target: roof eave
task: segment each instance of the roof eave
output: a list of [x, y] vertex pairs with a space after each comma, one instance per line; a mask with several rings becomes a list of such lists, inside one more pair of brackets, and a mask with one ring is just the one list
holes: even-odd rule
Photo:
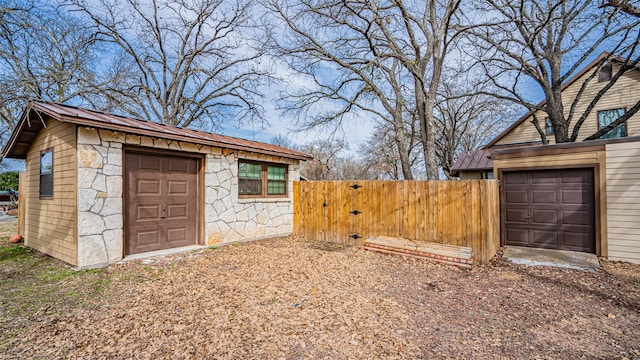
[[[288, 153], [248, 146], [239, 145], [199, 138], [181, 136], [167, 133], [159, 134], [156, 131], [136, 128], [132, 128], [104, 122], [97, 123], [96, 121], [60, 114], [43, 106], [38, 106], [39, 102], [30, 102], [27, 107], [19, 124], [14, 131], [3, 152], [3, 158], [13, 150], [16, 140], [22, 132], [26, 118], [31, 110], [42, 112], [52, 118], [59, 121], [71, 123], [82, 126], [90, 127], [108, 130], [119, 131], [125, 133], [162, 138], [179, 141], [183, 141], [190, 142], [186, 139], [191, 139], [195, 143], [223, 148], [240, 151], [245, 151], [285, 158], [306, 161], [314, 159], [307, 154], [299, 152], [293, 153]], [[22, 159], [25, 157], [13, 157]]]
[[20, 119], [2, 150], [2, 158], [26, 159], [26, 154], [23, 156], [16, 156], [11, 154], [14, 149], [18, 139], [22, 133], [27, 118], [29, 113], [32, 109], [30, 102], [21, 115]]

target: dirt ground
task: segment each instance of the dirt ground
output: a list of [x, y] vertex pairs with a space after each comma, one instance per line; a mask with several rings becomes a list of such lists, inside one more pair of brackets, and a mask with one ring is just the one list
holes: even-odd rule
[[[603, 262], [602, 269], [595, 272], [516, 265], [497, 259], [490, 265], [463, 270], [422, 260], [367, 252], [359, 248], [288, 238], [282, 238], [118, 264], [100, 270], [73, 272], [50, 258], [34, 265], [62, 270], [65, 276], [34, 276], [5, 270], [13, 265], [5, 262], [0, 297], [0, 332], [6, 333], [0, 342], [0, 358], [107, 358], [176, 359], [204, 358], [219, 359], [399, 359], [403, 358], [610, 359], [640, 359], [640, 266], [623, 263]], [[31, 294], [18, 291], [23, 286], [36, 286]], [[44, 257], [31, 253], [28, 257]]]

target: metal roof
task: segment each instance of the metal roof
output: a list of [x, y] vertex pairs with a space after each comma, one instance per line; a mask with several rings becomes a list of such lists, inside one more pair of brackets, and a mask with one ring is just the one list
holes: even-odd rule
[[480, 150], [468, 151], [462, 152], [453, 166], [451, 170], [451, 176], [458, 176], [460, 171], [468, 171], [491, 170], [493, 169], [493, 162], [491, 159], [491, 151], [487, 149], [478, 149]]
[[3, 157], [24, 159], [31, 143], [43, 127], [41, 114], [45, 114], [53, 119], [78, 125], [116, 131], [133, 134], [187, 142], [224, 148], [270, 155], [301, 160], [312, 160], [311, 156], [301, 152], [270, 144], [238, 138], [157, 123], [83, 108], [48, 102], [33, 101], [29, 103], [21, 119], [3, 150]]

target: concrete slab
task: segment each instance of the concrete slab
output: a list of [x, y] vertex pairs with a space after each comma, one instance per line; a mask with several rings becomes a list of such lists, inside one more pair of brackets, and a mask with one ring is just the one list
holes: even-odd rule
[[599, 267], [599, 262], [595, 254], [571, 251], [556, 250], [533, 248], [525, 247], [507, 246], [502, 257], [505, 259], [515, 263], [536, 266], [550, 266], [586, 270], [593, 270]]
[[143, 259], [161, 256], [165, 256], [198, 250], [202, 249], [207, 248], [207, 246], [199, 245], [191, 245], [189, 246], [179, 247], [175, 248], [153, 251], [138, 254], [128, 255], [123, 258], [119, 263], [138, 259]]

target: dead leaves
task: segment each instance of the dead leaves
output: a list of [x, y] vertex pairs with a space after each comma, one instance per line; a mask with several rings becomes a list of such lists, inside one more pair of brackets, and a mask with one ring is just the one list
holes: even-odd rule
[[605, 263], [605, 271], [594, 273], [552, 268], [531, 268], [495, 261], [490, 265], [468, 271], [420, 260], [367, 252], [355, 247], [343, 247], [292, 239], [280, 239], [226, 247], [170, 257], [116, 265], [104, 270], [99, 278], [108, 284], [102, 297], [94, 297], [91, 308], [76, 308], [61, 317], [49, 315], [52, 309], [40, 311], [30, 327], [8, 343], [0, 357], [139, 358], [147, 359], [188, 358], [234, 359], [239, 358], [338, 358], [342, 359], [461, 358], [638, 358], [640, 339], [639, 285], [632, 271], [639, 271], [640, 267]]

